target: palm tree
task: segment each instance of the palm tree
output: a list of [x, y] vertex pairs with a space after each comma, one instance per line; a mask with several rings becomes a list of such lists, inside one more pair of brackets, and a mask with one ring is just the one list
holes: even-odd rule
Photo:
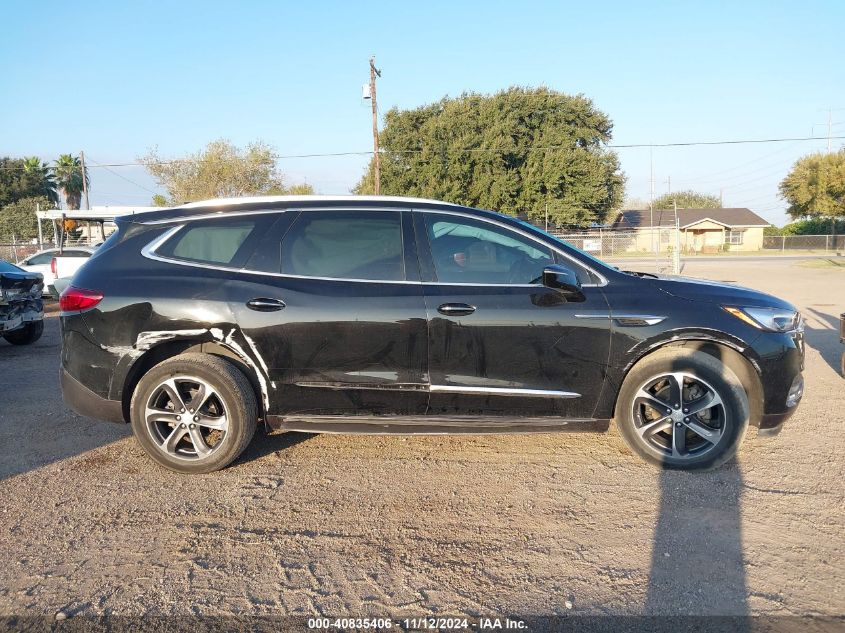
[[83, 176], [80, 158], [67, 154], [62, 154], [56, 161], [52, 170], [56, 180], [56, 184], [63, 192], [68, 210], [79, 210], [81, 203], [81, 198], [83, 191], [90, 184], [87, 167], [84, 176], [85, 180], [83, 186]]
[[24, 159], [23, 171], [37, 181], [37, 185], [40, 194], [49, 199], [50, 202], [57, 205], [59, 201], [55, 179], [48, 165], [40, 160], [40, 158], [33, 156]]

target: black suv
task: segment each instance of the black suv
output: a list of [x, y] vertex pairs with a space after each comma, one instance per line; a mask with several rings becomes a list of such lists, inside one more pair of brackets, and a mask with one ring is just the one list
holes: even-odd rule
[[796, 409], [803, 391], [803, 324], [795, 307], [768, 294], [728, 285], [617, 270], [528, 224], [504, 215], [434, 201], [403, 198], [314, 196], [223, 200], [198, 203], [117, 219], [118, 229], [80, 270], [62, 297], [62, 386], [66, 403], [83, 415], [130, 423], [139, 442], [156, 462], [179, 472], [201, 473], [223, 468], [244, 451], [261, 419], [266, 428], [313, 432], [374, 433], [502, 433], [608, 429], [611, 417], [630, 447], [645, 459], [671, 468], [711, 468], [734, 456], [750, 422], [764, 433], [776, 433]]

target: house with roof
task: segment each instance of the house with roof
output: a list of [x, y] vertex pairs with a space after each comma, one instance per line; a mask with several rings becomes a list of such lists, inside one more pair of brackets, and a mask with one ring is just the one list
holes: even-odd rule
[[612, 225], [613, 230], [633, 233], [629, 250], [650, 252], [654, 250], [656, 242], [660, 245], [659, 250], [666, 251], [675, 244], [674, 231], [677, 212], [677, 225], [680, 231], [680, 244], [682, 252], [693, 253], [713, 253], [723, 251], [754, 251], [762, 249], [764, 229], [771, 224], [747, 208], [711, 208], [707, 209], [676, 209], [632, 210], [621, 210]]

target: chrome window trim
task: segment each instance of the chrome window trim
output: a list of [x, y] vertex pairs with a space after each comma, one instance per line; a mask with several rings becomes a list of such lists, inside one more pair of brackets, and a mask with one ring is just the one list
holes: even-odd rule
[[444, 385], [438, 385], [432, 384], [429, 388], [430, 393], [454, 393], [488, 395], [519, 396], [555, 397], [564, 398], [577, 398], [582, 395], [574, 392], [550, 390], [515, 388], [460, 386]]
[[308, 279], [362, 283], [415, 284], [434, 286], [477, 287], [539, 288], [538, 284], [513, 284], [409, 281], [405, 280], [382, 280], [313, 276], [257, 271], [244, 268], [239, 268], [187, 261], [164, 257], [157, 254], [156, 250], [189, 222], [207, 219], [297, 211], [392, 211], [396, 212], [413, 211], [450, 215], [483, 221], [517, 233], [540, 245], [546, 247], [596, 275], [602, 282], [597, 284], [583, 284], [582, 287], [602, 287], [608, 284], [607, 278], [589, 266], [556, 247], [540, 241], [528, 232], [490, 218], [472, 215], [463, 212], [443, 209], [432, 209], [385, 207], [360, 207], [345, 209], [330, 206], [324, 207], [318, 207], [239, 211], [217, 212], [207, 215], [152, 221], [142, 224], [153, 225], [179, 223], [144, 247], [140, 253], [146, 258], [166, 263], [230, 272], [285, 278]]

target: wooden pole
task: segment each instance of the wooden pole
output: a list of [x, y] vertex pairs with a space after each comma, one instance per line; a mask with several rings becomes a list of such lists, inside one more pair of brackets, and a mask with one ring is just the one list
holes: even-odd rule
[[86, 210], [90, 210], [90, 205], [88, 191], [86, 173], [84, 151], [80, 151], [81, 162], [82, 176], [83, 191], [85, 199], [86, 206]]
[[382, 76], [380, 72], [375, 66], [375, 57], [370, 57], [370, 93], [372, 109], [373, 155], [374, 153], [374, 191], [375, 195], [380, 195], [380, 162], [378, 132], [378, 116], [376, 86], [376, 78]]

